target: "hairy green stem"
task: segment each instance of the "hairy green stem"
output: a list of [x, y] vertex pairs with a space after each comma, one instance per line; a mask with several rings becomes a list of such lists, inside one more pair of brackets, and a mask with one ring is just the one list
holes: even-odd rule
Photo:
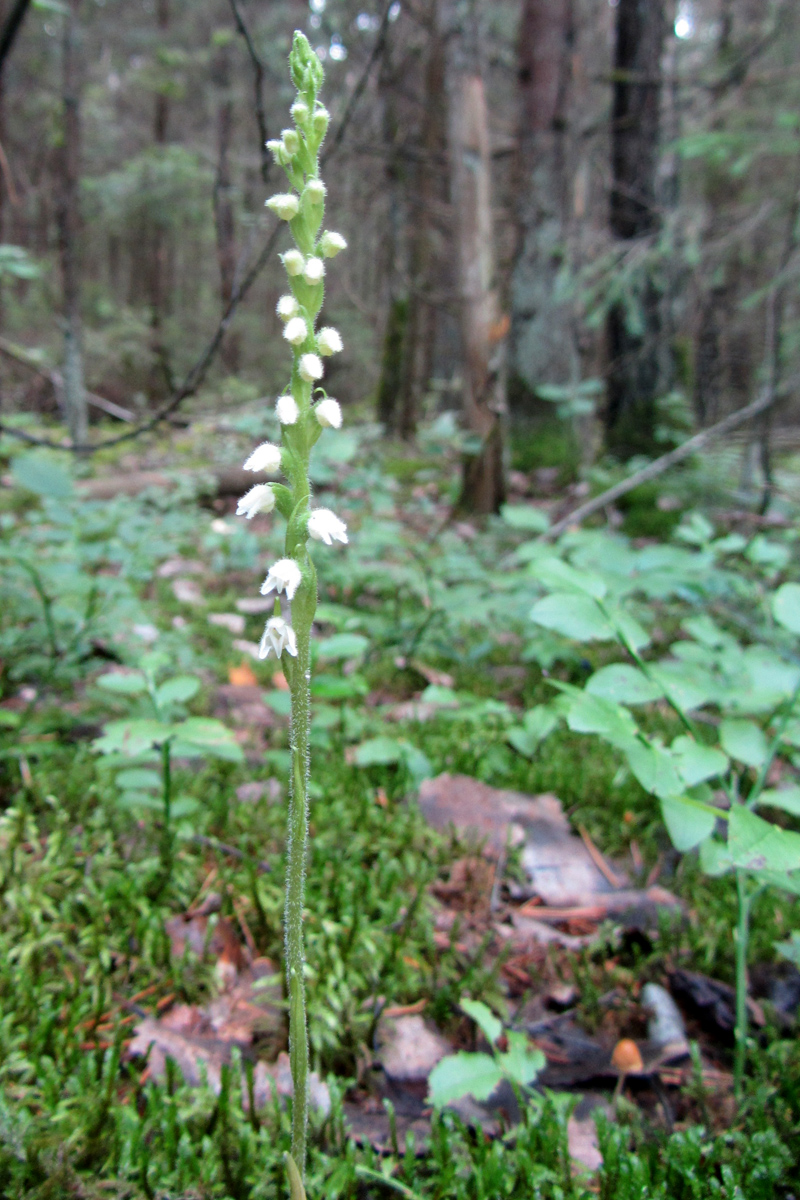
[[171, 755], [170, 740], [166, 739], [162, 745], [162, 793], [164, 826], [162, 844], [162, 868], [165, 881], [168, 877], [170, 872], [172, 859], [171, 815], [172, 782], [171, 771]]
[[298, 637], [298, 654], [292, 670], [292, 707], [291, 722], [292, 756], [288, 829], [285, 929], [287, 985], [289, 999], [290, 1059], [293, 1088], [292, 1155], [302, 1178], [305, 1163], [308, 1108], [308, 1042], [305, 1001], [303, 914], [308, 833], [308, 788], [310, 709], [310, 633], [305, 629]]

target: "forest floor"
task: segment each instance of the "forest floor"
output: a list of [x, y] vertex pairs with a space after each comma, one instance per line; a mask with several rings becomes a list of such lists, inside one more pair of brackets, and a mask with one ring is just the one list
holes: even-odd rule
[[[800, 926], [800, 902], [766, 891], [755, 905], [750, 956], [750, 1042], [744, 1091], [736, 1098], [732, 1076], [735, 889], [672, 848], [657, 805], [605, 743], [561, 726], [529, 745], [520, 731], [524, 713], [552, 699], [551, 679], [578, 682], [613, 657], [606, 644], [581, 645], [529, 625], [535, 592], [526, 547], [570, 498], [553, 469], [516, 470], [510, 508], [485, 524], [452, 516], [458, 460], [444, 424], [427, 431], [414, 453], [382, 444], [368, 426], [322, 442], [315, 481], [319, 498], [349, 522], [350, 545], [320, 550], [307, 915], [309, 1018], [315, 1071], [308, 1196], [612, 1198], [783, 1197], [800, 1194], [800, 973], [774, 949]], [[214, 470], [238, 464], [265, 426], [257, 415], [182, 429], [79, 467], [3, 442], [0, 543], [4, 580], [0, 632], [0, 1195], [12, 1197], [276, 1197], [284, 1194], [282, 1155], [288, 1146], [286, 1025], [281, 972], [289, 692], [278, 664], [256, 658], [265, 610], [257, 589], [283, 534], [269, 518], [236, 519], [234, 496], [215, 495]], [[625, 511], [622, 529], [593, 533], [613, 547], [680, 546], [701, 554], [704, 521], [720, 535], [743, 534], [742, 578], [796, 578], [797, 464], [783, 463], [777, 513], [766, 523], [715, 488], [728, 469], [723, 456]], [[452, 1051], [489, 1049], [460, 1002], [481, 999], [511, 1031], [524, 1031], [547, 1060], [530, 1094], [501, 1085], [484, 1104], [467, 1098], [437, 1114], [427, 1101], [430, 1070]], [[173, 721], [214, 718], [231, 733], [174, 748], [170, 825], [153, 786], [163, 765], [135, 735], [144, 710], [136, 686], [102, 679], [143, 670], [158, 680]], [[736, 603], [686, 589], [655, 607], [661, 641], [701, 607], [736, 626]], [[100, 480], [131, 481], [146, 471], [166, 478], [133, 494], [105, 498]], [[672, 737], [676, 718], [656, 711], [652, 721]]]

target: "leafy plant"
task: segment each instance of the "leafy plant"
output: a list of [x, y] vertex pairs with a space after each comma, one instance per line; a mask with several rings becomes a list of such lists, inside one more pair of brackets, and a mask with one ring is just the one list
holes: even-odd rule
[[199, 806], [193, 797], [173, 795], [173, 759], [178, 758], [200, 759], [210, 757], [241, 763], [243, 755], [230, 730], [219, 720], [184, 715], [184, 705], [199, 692], [200, 682], [195, 676], [177, 675], [158, 681], [161, 673], [169, 664], [169, 657], [158, 651], [143, 657], [140, 670], [129, 672], [110, 672], [99, 677], [95, 682], [106, 691], [131, 702], [133, 711], [130, 717], [107, 723], [100, 738], [93, 742], [95, 751], [105, 756], [110, 765], [124, 767], [115, 776], [119, 806], [130, 809], [150, 809], [160, 812], [163, 824], [160, 851], [162, 888], [169, 877], [172, 865], [174, 840], [173, 823], [192, 814]]
[[[478, 1026], [492, 1049], [492, 1054], [461, 1051], [440, 1060], [431, 1073], [429, 1080], [429, 1100], [435, 1107], [440, 1108], [470, 1094], [477, 1100], [486, 1100], [505, 1079], [517, 1090], [529, 1087], [545, 1064], [545, 1057], [539, 1049], [531, 1049], [526, 1033], [510, 1030], [504, 1035], [502, 1023], [485, 1004], [479, 1001], [462, 998], [460, 1007]], [[500, 1048], [501, 1038], [506, 1048]]]
[[[623, 755], [627, 769], [657, 801], [674, 846], [684, 853], [699, 847], [701, 866], [709, 875], [733, 874], [736, 883], [739, 915], [735, 938], [737, 1003], [735, 1078], [741, 1093], [745, 1065], [747, 1021], [747, 949], [752, 902], [769, 885], [800, 895], [800, 834], [769, 819], [770, 811], [800, 817], [800, 786], [766, 787], [770, 769], [778, 754], [796, 761], [800, 740], [800, 721], [794, 719], [800, 694], [800, 670], [779, 632], [764, 625], [764, 640], [745, 645], [705, 613], [685, 618], [680, 625], [685, 636], [673, 642], [667, 657], [645, 659], [650, 640], [646, 612], [635, 616], [625, 598], [634, 588], [621, 588], [619, 578], [544, 555], [537, 564], [539, 579], [553, 589], [530, 610], [533, 622], [580, 642], [616, 642], [627, 651], [629, 661], [606, 664], [594, 672], [583, 687], [552, 679], [561, 696], [547, 708], [536, 708], [509, 737], [523, 753], [533, 753], [556, 719], [565, 719], [569, 730], [598, 736]], [[790, 634], [800, 634], [800, 585], [790, 582], [765, 593], [766, 617]], [[661, 732], [649, 732], [633, 711], [653, 705], [670, 710], [682, 728], [668, 743]], [[713, 530], [688, 526], [683, 535], [708, 543]], [[719, 823], [726, 827], [725, 839], [716, 834]]]

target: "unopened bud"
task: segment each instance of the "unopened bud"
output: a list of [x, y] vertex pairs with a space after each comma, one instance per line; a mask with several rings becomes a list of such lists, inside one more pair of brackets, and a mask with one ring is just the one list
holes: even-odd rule
[[295, 277], [300, 275], [303, 271], [305, 265], [305, 261], [304, 257], [300, 251], [296, 249], [291, 249], [282, 256], [282, 260], [287, 273], [291, 277]]
[[324, 371], [322, 362], [318, 355], [312, 353], [308, 353], [301, 356], [299, 364], [299, 372], [302, 378], [307, 382], [315, 381], [323, 377]]
[[321, 106], [315, 110], [312, 119], [312, 125], [315, 132], [318, 136], [323, 136], [327, 130], [330, 118], [328, 110]]
[[345, 239], [341, 234], [330, 231], [325, 231], [320, 239], [319, 248], [320, 253], [326, 258], [333, 258], [339, 253], [347, 248], [347, 243]]
[[317, 344], [320, 355], [329, 356], [342, 351], [343, 345], [341, 337], [338, 331], [332, 327], [325, 327], [319, 331], [317, 338]]
[[308, 120], [309, 114], [308, 106], [302, 100], [298, 100], [292, 105], [291, 112], [292, 117], [298, 125], [303, 125]]
[[277, 194], [265, 201], [265, 205], [271, 209], [280, 219], [289, 221], [295, 217], [299, 211], [299, 198], [293, 194]]
[[323, 203], [326, 193], [326, 187], [322, 180], [318, 179], [312, 179], [307, 183], [303, 194], [312, 204], [317, 205]]
[[315, 285], [321, 282], [325, 273], [325, 266], [322, 259], [315, 257], [311, 257], [306, 262], [303, 271], [303, 276], [306, 282], [310, 285]]
[[296, 130], [291, 127], [282, 131], [282, 141], [288, 154], [293, 157], [299, 151], [300, 145], [300, 140]]
[[284, 321], [288, 321], [297, 316], [299, 312], [299, 306], [297, 301], [293, 295], [283, 295], [278, 301], [276, 308], [277, 315]]

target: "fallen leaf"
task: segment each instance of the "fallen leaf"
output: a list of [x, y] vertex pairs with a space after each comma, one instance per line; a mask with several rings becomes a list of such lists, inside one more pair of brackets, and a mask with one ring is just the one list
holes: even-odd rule
[[157, 570], [158, 577], [163, 578], [171, 578], [177, 575], [202, 574], [205, 569], [204, 564], [196, 560], [192, 560], [179, 557], [173, 557], [162, 563]]
[[259, 650], [259, 644], [245, 639], [235, 638], [232, 642], [232, 648], [256, 660], [260, 659]]
[[245, 619], [240, 613], [226, 613], [224, 612], [208, 614], [207, 620], [213, 625], [227, 629], [230, 632], [238, 635], [244, 633], [245, 623]]
[[384, 1013], [378, 1025], [376, 1036], [378, 1047], [378, 1061], [388, 1078], [394, 1082], [406, 1085], [421, 1085], [426, 1089], [428, 1077], [434, 1066], [452, 1050], [450, 1043], [417, 1012], [393, 1017]]
[[[455, 684], [455, 680], [452, 675], [436, 668], [431, 667], [417, 660], [411, 660], [408, 664], [432, 685], [453, 688]], [[398, 666], [406, 667], [406, 659], [398, 660], [395, 661]]]
[[232, 666], [228, 668], [228, 675], [229, 683], [236, 687], [255, 687], [257, 684], [257, 679], [251, 667], [247, 663], [243, 662], [238, 666]]
[[272, 678], [272, 682], [273, 688], [283, 691], [287, 691], [290, 690], [288, 682], [285, 675], [282, 671], [276, 671]]
[[595, 1121], [590, 1117], [579, 1119], [573, 1115], [568, 1119], [567, 1131], [568, 1147], [570, 1156], [574, 1163], [591, 1171], [597, 1171], [603, 1165], [603, 1158], [599, 1148], [598, 1136]]
[[240, 599], [235, 602], [235, 606], [240, 613], [251, 615], [257, 615], [271, 610], [274, 606], [274, 598], [270, 596], [268, 597], [249, 597]]
[[205, 603], [205, 599], [200, 591], [198, 586], [193, 580], [181, 578], [173, 579], [172, 590], [175, 597], [179, 602], [192, 605], [201, 605]]

